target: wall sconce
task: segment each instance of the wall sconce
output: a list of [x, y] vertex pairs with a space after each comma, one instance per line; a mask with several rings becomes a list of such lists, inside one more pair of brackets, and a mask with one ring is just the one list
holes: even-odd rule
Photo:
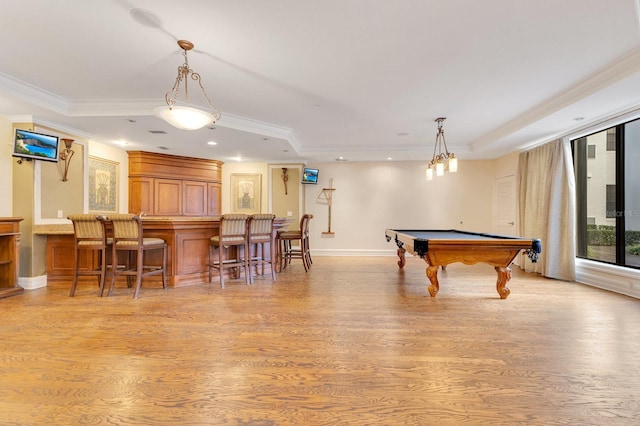
[[67, 177], [69, 167], [71, 159], [74, 155], [74, 151], [71, 148], [74, 141], [73, 139], [61, 138], [65, 145], [65, 149], [60, 152], [60, 158], [64, 163], [63, 170], [63, 174], [62, 181], [65, 182], [68, 180]]
[[285, 195], [288, 195], [287, 183], [289, 177], [287, 173], [288, 169], [286, 168], [282, 168], [282, 172], [281, 177], [283, 181], [284, 185]]

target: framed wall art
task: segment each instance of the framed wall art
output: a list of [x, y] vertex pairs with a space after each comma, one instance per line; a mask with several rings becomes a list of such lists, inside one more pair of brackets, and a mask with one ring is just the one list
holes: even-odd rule
[[261, 174], [231, 174], [231, 204], [233, 213], [241, 213], [252, 214], [261, 212]]
[[94, 213], [118, 213], [118, 173], [119, 163], [114, 161], [106, 160], [101, 158], [89, 156], [88, 166], [88, 174], [89, 186], [88, 190], [89, 202], [89, 212]]

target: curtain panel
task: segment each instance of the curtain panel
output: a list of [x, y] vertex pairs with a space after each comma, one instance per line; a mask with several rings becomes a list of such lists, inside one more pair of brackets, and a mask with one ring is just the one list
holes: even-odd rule
[[522, 265], [526, 271], [536, 272], [546, 277], [571, 281], [575, 281], [575, 180], [570, 141], [557, 140], [519, 154], [519, 160], [517, 185], [519, 190], [518, 201], [518, 212], [520, 235], [527, 238], [541, 238], [542, 252], [537, 263], [533, 263], [525, 256]]

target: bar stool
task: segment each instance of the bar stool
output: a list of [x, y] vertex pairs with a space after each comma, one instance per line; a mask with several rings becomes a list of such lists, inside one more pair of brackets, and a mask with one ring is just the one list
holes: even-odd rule
[[[218, 235], [211, 237], [210, 241], [209, 260], [209, 282], [212, 282], [212, 269], [217, 269], [219, 273], [220, 285], [224, 289], [224, 269], [235, 269], [242, 268], [244, 271], [246, 284], [250, 284], [249, 259], [250, 255], [248, 241], [248, 229], [247, 224], [249, 216], [243, 214], [226, 214], [221, 216]], [[234, 259], [225, 259], [225, 249], [233, 247], [236, 248], [236, 254]], [[217, 248], [218, 255], [216, 260], [212, 253], [214, 248]]]
[[[117, 266], [112, 267], [112, 278], [108, 296], [111, 296], [118, 276], [127, 276], [128, 283], [134, 276], [136, 280], [133, 298], [137, 299], [143, 278], [161, 273], [163, 290], [166, 290], [167, 243], [160, 238], [143, 237], [142, 219], [138, 216], [131, 214], [115, 214], [107, 216], [113, 227], [112, 264], [118, 265], [118, 252], [126, 253], [126, 263], [124, 267]], [[146, 253], [155, 250], [162, 251], [162, 266], [145, 265]], [[134, 263], [131, 259], [136, 258]]]
[[[278, 255], [279, 265], [279, 269], [284, 269], [290, 263], [292, 259], [301, 259], [306, 273], [310, 268], [312, 263], [309, 244], [309, 221], [313, 218], [313, 214], [305, 214], [301, 217], [299, 230], [282, 230], [277, 233], [278, 249], [281, 253]], [[291, 244], [296, 241], [299, 243], [296, 247]]]
[[[76, 290], [79, 276], [97, 276], [99, 288], [99, 297], [103, 294], [107, 271], [107, 252], [111, 249], [112, 239], [107, 239], [105, 227], [104, 223], [99, 216], [92, 214], [74, 214], [67, 217], [73, 224], [74, 230], [74, 277], [69, 296], [74, 297]], [[80, 253], [83, 252], [92, 253], [97, 256], [97, 268], [80, 269]], [[90, 258], [88, 263], [95, 264], [94, 260]]]
[[[249, 250], [254, 249], [253, 255], [249, 255], [249, 260], [250, 282], [253, 283], [253, 268], [256, 267], [256, 275], [258, 264], [262, 269], [262, 274], [264, 274], [264, 266], [269, 265], [271, 269], [272, 280], [276, 281], [275, 254], [274, 227], [273, 223], [275, 218], [274, 214], [255, 214], [249, 217], [248, 224], [249, 233], [248, 238]], [[269, 253], [265, 255], [265, 245], [268, 244], [269, 249]]]

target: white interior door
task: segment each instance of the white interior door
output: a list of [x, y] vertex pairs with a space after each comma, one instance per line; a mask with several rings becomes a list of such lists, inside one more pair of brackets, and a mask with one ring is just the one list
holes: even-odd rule
[[517, 213], [515, 176], [511, 175], [496, 179], [496, 195], [495, 199], [496, 205], [496, 233], [502, 235], [517, 236], [516, 217]]

